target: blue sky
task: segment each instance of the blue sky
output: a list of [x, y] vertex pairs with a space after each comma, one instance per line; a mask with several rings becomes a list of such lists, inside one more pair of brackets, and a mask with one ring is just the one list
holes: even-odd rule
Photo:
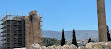
[[[29, 12], [33, 10], [37, 10], [39, 15], [40, 15], [44, 18], [41, 19], [43, 20], [42, 25], [43, 25], [42, 28], [44, 30], [51, 30], [60, 31], [64, 28], [66, 30], [73, 30], [71, 29], [80, 30], [97, 30], [98, 28], [97, 12], [97, 3], [96, 1], [98, 0], [0, 0], [0, 17], [1, 17], [0, 19], [3, 18], [3, 17], [7, 11], [8, 15], [10, 13], [16, 15], [28, 15]], [[106, 10], [107, 25], [108, 25], [111, 30], [111, 0], [105, 0]]]

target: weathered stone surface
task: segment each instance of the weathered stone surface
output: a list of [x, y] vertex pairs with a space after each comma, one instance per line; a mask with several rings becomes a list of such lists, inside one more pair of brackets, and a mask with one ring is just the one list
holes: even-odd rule
[[52, 49], [57, 49], [57, 46], [55, 45], [51, 46], [54, 48]]
[[89, 43], [85, 45], [87, 46], [81, 46], [77, 48], [76, 46], [72, 44], [73, 45], [70, 45], [58, 46], [55, 45], [46, 47], [45, 46], [41, 46], [38, 44], [32, 44], [30, 48], [31, 49], [111, 49], [111, 42], [98, 42], [96, 43]]
[[94, 49], [104, 49], [102, 46], [96, 43], [94, 45]]
[[105, 9], [105, 4], [104, 0], [97, 0], [97, 7], [98, 19], [98, 26], [99, 38], [99, 42], [107, 42], [108, 41], [107, 34], [107, 29], [106, 22]]
[[65, 45], [64, 44], [63, 49], [70, 49], [69, 45]]
[[42, 49], [47, 49], [47, 47], [45, 46], [41, 46]]
[[86, 48], [91, 48], [89, 49], [94, 48], [94, 43], [88, 43], [87, 45], [86, 43]]
[[63, 49], [62, 46], [57, 46], [57, 49]]
[[72, 44], [73, 45], [68, 46], [71, 48], [69, 49], [77, 49], [77, 47], [76, 46]]
[[39, 44], [32, 44], [30, 48], [31, 49], [42, 49]]
[[38, 16], [37, 11], [31, 11], [29, 14], [29, 16], [26, 16], [24, 17], [26, 25], [25, 23], [25, 25], [26, 29], [25, 27], [26, 33], [25, 31], [26, 35], [26, 41], [25, 39], [26, 43], [26, 48], [29, 49], [30, 46], [35, 43], [41, 45], [41, 22], [40, 24], [41, 20], [40, 16]]
[[47, 49], [54, 49], [50, 46], [48, 46]]
[[46, 49], [50, 49], [48, 46]]
[[27, 49], [25, 48], [13, 48], [16, 49]]
[[86, 48], [95, 49], [111, 49], [111, 42], [98, 42], [96, 43], [90, 43], [86, 44]]
[[83, 46], [79, 46], [81, 47], [78, 47], [78, 49], [87, 49], [87, 48]]
[[94, 45], [98, 45], [103, 46], [101, 47], [105, 49], [106, 47], [107, 49], [110, 48], [111, 49], [111, 42], [99, 42]]

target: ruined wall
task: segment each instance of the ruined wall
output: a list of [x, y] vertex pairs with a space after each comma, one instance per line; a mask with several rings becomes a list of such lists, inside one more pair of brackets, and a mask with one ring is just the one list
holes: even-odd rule
[[37, 11], [32, 11], [28, 14], [30, 15], [25, 17], [26, 31], [26, 48], [29, 49], [30, 45], [35, 44], [40, 44], [41, 46], [41, 23], [40, 25], [41, 18], [37, 15]]
[[32, 36], [31, 31], [30, 25], [29, 18], [28, 16], [25, 16], [25, 25], [26, 31], [25, 29], [26, 38], [25, 36], [26, 41], [25, 39], [26, 43], [26, 45], [27, 49], [29, 49], [32, 42], [29, 40], [32, 40], [32, 38], [31, 34]]
[[31, 23], [33, 35], [34, 40], [33, 38], [35, 44], [40, 44], [41, 46], [41, 30], [40, 26], [41, 28], [40, 20], [41, 22], [40, 16], [37, 15], [37, 11], [33, 11], [29, 13], [29, 18]]
[[81, 46], [77, 47], [74, 45], [73, 44], [71, 45], [58, 46], [55, 45], [46, 47], [47, 46], [41, 46], [38, 44], [32, 44], [30, 47], [30, 49], [111, 49], [111, 42], [98, 42], [96, 43], [87, 43], [86, 46]]

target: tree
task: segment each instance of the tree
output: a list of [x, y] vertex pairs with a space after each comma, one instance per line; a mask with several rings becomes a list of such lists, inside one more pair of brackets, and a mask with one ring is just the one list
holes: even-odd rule
[[108, 41], [111, 41], [109, 30], [108, 24], [107, 26], [107, 37]]
[[42, 43], [41, 41], [42, 45], [42, 46], [46, 46], [46, 47], [50, 46], [55, 45], [59, 46], [61, 41], [54, 38], [52, 38], [42, 37]]
[[73, 28], [73, 35], [72, 44], [73, 44], [78, 47], [75, 34], [75, 30]]
[[64, 31], [64, 28], [62, 31], [62, 37], [61, 41], [61, 45], [62, 47], [65, 43]]
[[89, 38], [88, 41], [88, 43], [91, 42], [91, 38]]

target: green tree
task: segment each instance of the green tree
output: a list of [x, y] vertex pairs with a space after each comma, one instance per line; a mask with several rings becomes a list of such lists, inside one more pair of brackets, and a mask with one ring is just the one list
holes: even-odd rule
[[60, 40], [58, 40], [54, 38], [46, 38], [42, 37], [42, 44], [43, 46], [47, 46], [58, 45], [56, 46], [60, 45]]
[[108, 41], [111, 41], [109, 30], [108, 24], [107, 26], [107, 35]]
[[61, 45], [62, 47], [65, 43], [64, 31], [64, 28], [62, 31], [62, 37], [61, 41]]
[[72, 44], [73, 44], [78, 47], [75, 34], [75, 30], [73, 28], [73, 35]]

